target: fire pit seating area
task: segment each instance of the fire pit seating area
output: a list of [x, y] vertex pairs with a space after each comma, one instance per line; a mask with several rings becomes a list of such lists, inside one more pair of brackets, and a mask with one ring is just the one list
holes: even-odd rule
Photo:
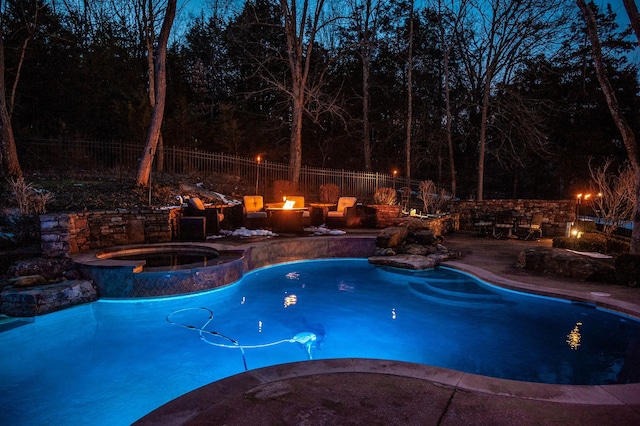
[[327, 226], [331, 228], [349, 227], [354, 226], [358, 223], [358, 219], [356, 211], [356, 207], [357, 197], [340, 197], [335, 210], [329, 210], [327, 213]]
[[243, 198], [243, 208], [244, 226], [249, 229], [266, 228], [268, 223], [267, 219], [268, 219], [264, 204], [263, 196], [259, 195], [245, 195]]

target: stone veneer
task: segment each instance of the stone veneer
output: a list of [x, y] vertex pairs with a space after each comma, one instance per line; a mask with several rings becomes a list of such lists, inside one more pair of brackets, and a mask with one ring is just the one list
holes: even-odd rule
[[41, 227], [41, 246], [43, 255], [50, 257], [62, 257], [92, 250], [122, 245], [145, 243], [160, 243], [172, 241], [175, 237], [177, 224], [182, 213], [180, 208], [169, 208], [153, 210], [128, 210], [120, 209], [116, 210], [50, 214], [40, 216]]
[[[73, 256], [82, 275], [94, 282], [100, 298], [128, 298], [151, 297], [186, 294], [222, 287], [240, 280], [245, 273], [254, 269], [285, 262], [310, 259], [327, 258], [365, 258], [371, 256], [375, 249], [375, 236], [320, 236], [304, 238], [279, 240], [266, 240], [258, 244], [250, 244], [238, 250], [220, 250], [221, 254], [233, 254], [239, 258], [222, 264], [172, 271], [138, 272], [140, 261], [133, 261], [113, 259], [99, 259], [94, 252]], [[195, 249], [205, 247], [217, 248], [217, 243], [190, 243]], [[174, 244], [162, 244], [165, 249]], [[185, 250], [184, 243], [181, 249]]]
[[521, 200], [495, 200], [473, 201], [454, 201], [450, 203], [451, 212], [460, 213], [460, 229], [474, 230], [474, 218], [479, 218], [485, 216], [494, 216], [497, 212], [508, 210], [513, 211], [516, 216], [530, 217], [534, 213], [543, 213], [543, 235], [548, 236], [564, 236], [567, 229], [567, 224], [576, 221], [576, 200]]

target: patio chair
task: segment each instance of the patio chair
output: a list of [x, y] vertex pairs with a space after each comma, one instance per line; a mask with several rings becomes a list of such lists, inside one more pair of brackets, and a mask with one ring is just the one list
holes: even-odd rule
[[530, 239], [537, 240], [542, 237], [542, 231], [543, 213], [534, 213], [528, 223], [520, 224], [519, 223], [518, 228], [522, 228], [527, 231], [526, 235], [523, 233], [525, 241]]
[[504, 238], [510, 238], [512, 235], [512, 231], [514, 227], [514, 223], [513, 214], [511, 211], [503, 211], [497, 213], [495, 219], [493, 230], [493, 237], [497, 239]]
[[357, 197], [340, 197], [335, 210], [329, 210], [327, 213], [327, 226], [332, 227], [345, 227], [352, 226], [357, 222], [356, 207]]
[[264, 203], [263, 196], [259, 195], [247, 195], [243, 197], [243, 206], [244, 226], [249, 229], [262, 228], [267, 228], [267, 213], [264, 208]]
[[482, 237], [487, 237], [491, 236], [494, 223], [493, 218], [487, 215], [480, 215], [476, 213], [472, 217], [474, 227], [477, 231], [477, 236]]
[[[304, 196], [286, 196], [283, 198], [287, 201], [294, 201], [293, 208], [305, 208], [305, 200]], [[307, 209], [302, 212], [302, 222], [303, 226], [309, 226], [311, 222], [309, 209]]]

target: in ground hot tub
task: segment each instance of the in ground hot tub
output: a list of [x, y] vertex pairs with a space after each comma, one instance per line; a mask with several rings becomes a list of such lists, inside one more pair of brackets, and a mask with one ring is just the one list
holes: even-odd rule
[[243, 251], [218, 250], [211, 246], [200, 244], [154, 244], [110, 248], [102, 251], [76, 256], [74, 259], [83, 275], [94, 282], [101, 298], [130, 298], [153, 297], [193, 293], [223, 286], [235, 282], [243, 276]]

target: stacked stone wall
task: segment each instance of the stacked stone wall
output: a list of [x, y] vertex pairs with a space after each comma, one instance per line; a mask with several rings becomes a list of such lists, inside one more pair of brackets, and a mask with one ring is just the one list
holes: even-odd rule
[[460, 214], [460, 229], [470, 230], [474, 229], [474, 224], [478, 218], [491, 217], [502, 211], [512, 211], [514, 216], [525, 217], [530, 217], [535, 213], [542, 213], [543, 217], [543, 227], [546, 236], [564, 235], [566, 228], [566, 224], [576, 221], [576, 200], [528, 200], [512, 199], [510, 200], [457, 201], [450, 203], [451, 211]]
[[172, 241], [177, 232], [176, 227], [181, 213], [180, 209], [163, 209], [159, 210], [116, 210], [44, 215], [40, 216], [41, 226], [41, 241], [42, 251], [45, 256], [55, 257], [66, 256], [95, 249], [100, 249], [114, 246], [141, 243], [159, 243]]

